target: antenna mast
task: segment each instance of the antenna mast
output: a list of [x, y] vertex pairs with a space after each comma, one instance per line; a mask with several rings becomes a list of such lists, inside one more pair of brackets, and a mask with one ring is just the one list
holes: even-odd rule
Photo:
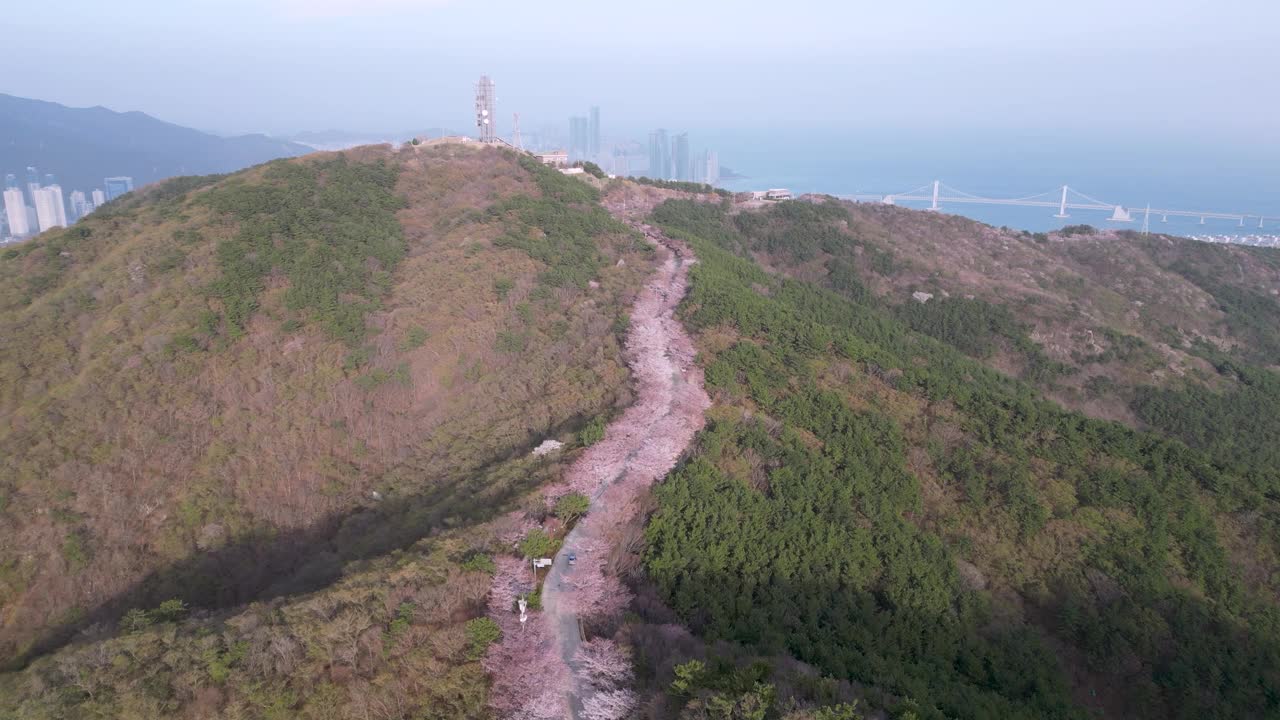
[[513, 113], [513, 143], [517, 150], [523, 150], [522, 141], [519, 123], [519, 113]]
[[475, 105], [477, 126], [479, 130], [479, 138], [482, 143], [493, 143], [495, 139], [495, 124], [496, 118], [494, 114], [495, 100], [495, 85], [488, 75], [482, 75], [476, 86]]

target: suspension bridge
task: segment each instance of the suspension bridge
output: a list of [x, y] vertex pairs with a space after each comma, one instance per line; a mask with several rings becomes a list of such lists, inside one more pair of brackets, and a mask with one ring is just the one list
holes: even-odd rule
[[1109, 222], [1132, 222], [1135, 215], [1142, 215], [1144, 232], [1153, 216], [1167, 223], [1168, 217], [1198, 218], [1201, 224], [1210, 219], [1234, 221], [1241, 227], [1256, 225], [1260, 230], [1268, 223], [1280, 223], [1280, 216], [1267, 216], [1257, 213], [1219, 212], [1157, 208], [1151, 207], [1139, 208], [1103, 201], [1080, 192], [1066, 185], [1039, 194], [1016, 198], [1001, 198], [985, 197], [962, 191], [936, 180], [931, 183], [906, 192], [885, 195], [875, 194], [860, 194], [842, 197], [863, 202], [878, 202], [892, 205], [902, 202], [916, 202], [929, 203], [929, 211], [940, 211], [943, 204], [972, 204], [1051, 208], [1058, 210], [1054, 217], [1067, 219], [1071, 210], [1110, 212]]

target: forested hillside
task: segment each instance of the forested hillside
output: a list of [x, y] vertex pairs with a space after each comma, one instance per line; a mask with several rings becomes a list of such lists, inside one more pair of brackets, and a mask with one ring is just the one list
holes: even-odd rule
[[[1220, 384], [1251, 399], [1253, 411], [1276, 417], [1275, 372], [1219, 356], [1223, 380], [1142, 390], [1133, 398], [1137, 414], [1166, 433], [1146, 432], [1066, 411], [1022, 382], [975, 362], [998, 336], [1050, 374], [1062, 373], [1014, 310], [974, 301], [904, 306], [892, 281], [901, 258], [844, 230], [859, 223], [841, 206], [786, 203], [760, 214], [732, 213], [730, 207], [671, 202], [657, 208], [653, 218], [669, 233], [691, 242], [700, 259], [683, 312], [694, 331], [716, 407], [691, 459], [658, 489], [644, 560], [651, 583], [684, 623], [708, 640], [729, 640], [769, 655], [788, 654], [861, 688], [868, 703], [903, 717], [1039, 718], [1056, 717], [1271, 717], [1280, 712], [1280, 571], [1274, 423], [1263, 417], [1246, 426], [1241, 406], [1207, 388]], [[1264, 338], [1280, 317], [1253, 305], [1237, 323]], [[786, 275], [770, 274], [744, 255], [786, 265]], [[1259, 346], [1241, 344], [1233, 357], [1248, 358]]]
[[[401, 662], [418, 663], [408, 677], [417, 683], [453, 678], [459, 702], [484, 707], [476, 648], [467, 651], [463, 625], [482, 613], [489, 565], [472, 557], [494, 541], [490, 521], [559, 473], [559, 455], [527, 460], [529, 449], [551, 436], [574, 443], [578, 428], [630, 401], [619, 341], [626, 309], [651, 265], [651, 252], [597, 204], [597, 190], [511, 153], [456, 145], [368, 149], [280, 161], [231, 176], [175, 179], [117, 201], [82, 222], [5, 251], [0, 263], [0, 645], [7, 665], [36, 661], [26, 672], [5, 677], [2, 695], [32, 717], [188, 715], [273, 703], [272, 672], [295, 710], [309, 692], [354, 693], [346, 674], [365, 684], [404, 674]], [[48, 655], [82, 629], [76, 649]], [[267, 603], [227, 616], [221, 610], [256, 601]], [[398, 700], [422, 705], [416, 688]]]
[[[993, 718], [1265, 718], [1280, 712], [1280, 415], [1278, 254], [1084, 231], [1040, 237], [900, 208], [800, 201], [753, 207], [699, 186], [566, 176], [506, 150], [445, 143], [311, 155], [227, 176], [179, 178], [127, 196], [81, 222], [0, 254], [0, 651], [12, 671], [0, 674], [0, 718], [494, 718], [490, 673], [507, 625], [517, 589], [541, 612], [528, 560], [553, 555], [566, 530], [601, 499], [574, 494], [572, 510], [543, 496], [632, 397], [620, 345], [634, 297], [655, 266], [649, 244], [609, 212], [653, 235], [642, 216], [696, 253], [680, 315], [695, 343], [713, 405], [686, 459], [649, 495], [630, 500], [612, 547], [584, 546], [581, 563], [633, 584], [631, 613], [586, 629], [610, 660], [574, 655], [576, 673], [605, 672], [587, 717], [786, 720]], [[530, 662], [507, 671], [554, 696]], [[529, 451], [549, 437], [566, 445], [544, 456]]]
[[858, 301], [850, 292], [873, 296], [895, 307], [912, 327], [951, 344], [993, 368], [1028, 381], [1060, 403], [1095, 417], [1140, 424], [1131, 406], [1134, 388], [1143, 385], [1175, 387], [1185, 382], [1212, 388], [1233, 384], [1217, 374], [1205, 350], [1226, 352], [1252, 363], [1275, 366], [1280, 353], [1280, 330], [1273, 319], [1280, 315], [1280, 258], [1274, 250], [1208, 244], [1160, 235], [1143, 236], [1131, 231], [1102, 231], [1080, 224], [1049, 235], [993, 228], [965, 218], [874, 204], [849, 203], [818, 205], [792, 203], [734, 216], [736, 249], [789, 276], [816, 282]]

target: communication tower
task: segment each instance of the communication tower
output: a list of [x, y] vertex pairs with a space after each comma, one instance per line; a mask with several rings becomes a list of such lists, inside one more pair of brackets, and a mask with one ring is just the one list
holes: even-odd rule
[[523, 150], [522, 141], [519, 123], [519, 113], [513, 113], [513, 144], [517, 150]]
[[476, 86], [476, 98], [475, 102], [476, 118], [480, 141], [484, 143], [494, 143], [496, 136], [495, 127], [496, 117], [494, 113], [495, 105], [495, 86], [492, 80], [486, 75], [482, 75]]

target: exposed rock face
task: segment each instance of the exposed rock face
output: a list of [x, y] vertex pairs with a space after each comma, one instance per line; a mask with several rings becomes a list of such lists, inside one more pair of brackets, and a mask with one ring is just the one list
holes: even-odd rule
[[560, 450], [564, 444], [554, 439], [546, 439], [534, 449], [531, 454], [538, 457], [544, 456]]

